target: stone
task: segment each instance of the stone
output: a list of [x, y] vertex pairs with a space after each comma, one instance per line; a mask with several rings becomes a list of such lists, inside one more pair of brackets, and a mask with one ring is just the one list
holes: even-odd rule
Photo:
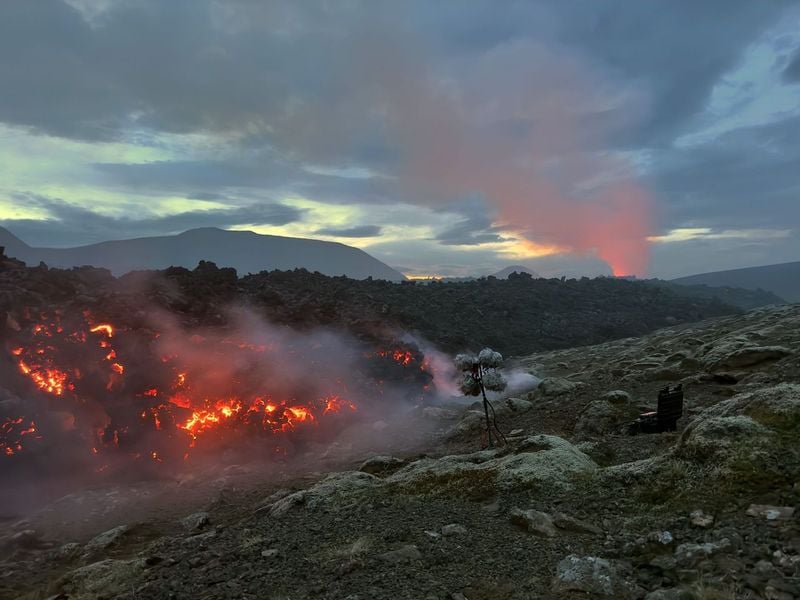
[[206, 512], [196, 512], [182, 519], [181, 524], [187, 531], [192, 532], [200, 531], [210, 525], [210, 515]]
[[119, 543], [124, 536], [129, 530], [128, 525], [121, 525], [119, 526], [104, 532], [98, 535], [87, 543], [85, 549], [87, 553], [98, 552], [96, 551], [104, 550], [111, 546]]
[[359, 471], [348, 471], [329, 475], [309, 488], [292, 493], [282, 498], [269, 507], [269, 516], [274, 517], [280, 517], [284, 515], [290, 510], [301, 505], [313, 510], [320, 505], [330, 503], [333, 499], [345, 496], [356, 495], [370, 488], [377, 486], [381, 481], [378, 477]]
[[567, 489], [571, 486], [571, 478], [575, 475], [594, 471], [598, 467], [591, 459], [566, 440], [555, 436], [539, 435], [527, 437], [516, 446], [512, 454], [505, 454], [495, 450], [486, 450], [469, 454], [450, 455], [439, 458], [423, 458], [411, 463], [384, 479], [387, 484], [400, 486], [411, 490], [424, 482], [426, 490], [437, 481], [447, 482], [459, 477], [467, 478], [479, 471], [486, 471], [493, 475], [496, 485], [500, 489], [512, 489], [536, 484], [549, 485]]
[[464, 535], [468, 532], [467, 528], [462, 525], [453, 523], [443, 526], [441, 530], [442, 535], [446, 537], [450, 537]]
[[392, 456], [374, 456], [368, 459], [359, 467], [359, 471], [374, 475], [382, 475], [402, 467], [406, 463], [403, 460]]
[[714, 522], [714, 517], [703, 512], [703, 511], [699, 509], [690, 513], [690, 523], [693, 527], [702, 528], [708, 528], [712, 526]]
[[496, 414], [505, 416], [514, 413], [520, 413], [527, 412], [533, 409], [534, 404], [530, 401], [515, 397], [511, 397], [494, 403]]
[[626, 599], [639, 597], [642, 593], [621, 574], [616, 565], [610, 561], [599, 557], [589, 556], [579, 556], [574, 554], [566, 557], [558, 563], [556, 573], [552, 587], [555, 593], [581, 592], [595, 598], [607, 598]]
[[708, 542], [699, 544], [689, 543], [682, 544], [677, 547], [675, 551], [675, 558], [679, 566], [686, 568], [693, 568], [706, 559], [720, 553], [729, 551], [733, 548], [730, 540], [724, 538], [717, 543]]
[[264, 558], [272, 558], [278, 555], [280, 550], [272, 548], [270, 549], [266, 549], [261, 552], [261, 556]]
[[540, 383], [536, 390], [536, 395], [546, 398], [554, 398], [572, 393], [586, 386], [583, 382], [575, 382], [563, 378], [551, 377], [545, 377]]
[[612, 393], [617, 394], [610, 399], [605, 397], [592, 402], [584, 409], [579, 417], [575, 427], [575, 433], [580, 436], [595, 435], [606, 435], [620, 432], [638, 417], [640, 411], [632, 402], [626, 401], [622, 395], [627, 393], [617, 391]]
[[677, 567], [677, 560], [673, 556], [667, 555], [662, 554], [651, 559], [648, 564], [652, 566], [667, 572], [675, 570]]
[[64, 578], [67, 584], [64, 588], [69, 589], [69, 598], [94, 598], [99, 597], [112, 598], [121, 596], [130, 592], [132, 583], [141, 573], [145, 567], [143, 559], [120, 560], [107, 559], [92, 563], [68, 573]]
[[10, 541], [11, 545], [23, 549], [36, 549], [42, 547], [43, 543], [38, 533], [32, 529], [24, 529], [11, 536]]
[[710, 370], [724, 370], [737, 369], [754, 366], [767, 361], [775, 361], [792, 355], [793, 351], [781, 346], [752, 346], [733, 349], [728, 346], [724, 346], [711, 351], [705, 358], [705, 365]]
[[695, 596], [692, 594], [676, 588], [670, 588], [668, 589], [662, 589], [651, 592], [645, 596], [644, 600], [694, 600]]
[[381, 560], [390, 563], [401, 563], [417, 561], [422, 559], [422, 555], [416, 545], [405, 545], [398, 549], [381, 554], [377, 557]]
[[629, 393], [623, 390], [613, 390], [608, 392], [607, 392], [601, 396], [601, 399], [606, 401], [612, 404], [627, 404], [631, 403], [632, 399]]
[[513, 509], [510, 513], [510, 522], [515, 525], [528, 532], [537, 535], [545, 537], [555, 537], [557, 534], [552, 518], [549, 514], [539, 511], [533, 509], [529, 510]]
[[794, 514], [795, 510], [794, 507], [780, 507], [776, 506], [751, 504], [746, 512], [747, 516], [762, 518], [768, 521], [783, 521], [790, 520]]
[[56, 552], [58, 557], [64, 559], [71, 559], [76, 557], [80, 554], [81, 550], [81, 545], [75, 542], [71, 542], [63, 545], [58, 548]]
[[590, 523], [576, 519], [563, 513], [555, 513], [553, 517], [553, 523], [557, 528], [578, 533], [585, 533], [594, 535], [598, 535], [602, 534], [602, 529]]

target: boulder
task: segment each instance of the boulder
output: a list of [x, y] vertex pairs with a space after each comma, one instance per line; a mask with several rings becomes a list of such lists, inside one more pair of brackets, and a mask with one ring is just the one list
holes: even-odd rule
[[765, 362], [779, 360], [793, 354], [791, 350], [782, 346], [753, 346], [735, 347], [739, 344], [723, 345], [710, 351], [704, 358], [704, 365], [710, 370], [728, 370], [752, 367]]
[[510, 522], [523, 530], [533, 534], [545, 537], [555, 537], [557, 534], [552, 518], [549, 514], [539, 511], [533, 509], [529, 510], [513, 509], [509, 516]]
[[602, 558], [591, 556], [580, 556], [572, 554], [558, 562], [556, 575], [552, 586], [555, 593], [579, 592], [584, 593], [594, 598], [611, 598], [620, 599], [637, 598], [643, 595], [637, 587], [627, 581], [625, 576], [621, 574], [618, 565]]
[[572, 381], [563, 378], [551, 377], [547, 377], [542, 380], [536, 390], [536, 396], [547, 398], [554, 398], [570, 394], [585, 387], [585, 383]]
[[413, 462], [386, 478], [385, 482], [409, 489], [424, 487], [428, 490], [438, 482], [445, 483], [460, 478], [467, 480], [479, 473], [492, 478], [499, 489], [511, 489], [536, 484], [546, 486], [570, 487], [570, 479], [574, 475], [593, 471], [598, 467], [590, 458], [564, 439], [546, 434], [526, 437], [510, 454], [506, 451], [486, 450], [469, 454], [447, 456], [439, 458], [424, 458]]
[[96, 536], [86, 544], [85, 550], [87, 554], [98, 552], [106, 549], [114, 545], [118, 544], [129, 530], [128, 525], [122, 525], [106, 531]]
[[[506, 425], [510, 424], [516, 415], [530, 411], [534, 406], [532, 402], [527, 400], [513, 397], [499, 400], [494, 400], [490, 402], [494, 410], [494, 414], [498, 419], [502, 419]], [[483, 407], [482, 402], [476, 402], [470, 408], [462, 417], [460, 421], [453, 427], [450, 433], [452, 435], [457, 435], [472, 434], [478, 430], [485, 427], [485, 413]]]
[[790, 436], [800, 433], [800, 385], [785, 383], [740, 394], [706, 409], [691, 422], [683, 433], [676, 449], [678, 457], [703, 460], [712, 458], [724, 462], [733, 456], [745, 452], [755, 458], [758, 449], [776, 449], [778, 444], [789, 443]]
[[181, 523], [186, 530], [190, 532], [194, 532], [202, 530], [210, 524], [210, 518], [208, 512], [196, 512], [182, 519]]
[[292, 493], [276, 501], [269, 509], [270, 516], [275, 517], [283, 516], [293, 508], [302, 505], [308, 508], [313, 509], [332, 500], [343, 496], [354, 495], [376, 486], [382, 481], [373, 475], [359, 471], [351, 471], [331, 474], [308, 489]]
[[545, 486], [554, 486], [564, 489], [571, 487], [570, 481], [575, 475], [593, 472], [597, 467], [596, 463], [572, 444], [560, 437], [542, 434], [528, 437], [523, 440], [513, 454], [498, 458], [493, 466], [497, 471], [498, 487], [505, 489], [512, 489], [518, 487], [527, 487], [533, 484]]
[[141, 574], [145, 567], [145, 559], [119, 560], [107, 559], [76, 569], [64, 576], [62, 588], [68, 597], [83, 598], [110, 598], [119, 597], [130, 592], [132, 584]]
[[640, 412], [638, 407], [633, 403], [629, 394], [621, 390], [615, 390], [605, 394], [598, 399], [590, 403], [583, 411], [579, 417], [575, 429], [575, 434], [581, 436], [604, 435], [618, 433], [637, 418]]

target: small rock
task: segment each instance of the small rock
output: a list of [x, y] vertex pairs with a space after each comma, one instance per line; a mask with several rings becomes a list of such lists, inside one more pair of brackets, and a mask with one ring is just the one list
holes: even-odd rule
[[35, 549], [41, 547], [42, 541], [38, 533], [32, 529], [25, 529], [14, 534], [11, 538], [11, 544], [16, 547], [24, 549]]
[[441, 527], [441, 532], [443, 536], [448, 537], [463, 535], [467, 534], [468, 531], [467, 528], [462, 525], [458, 524], [449, 524]]
[[703, 511], [699, 509], [690, 513], [690, 522], [692, 526], [700, 528], [709, 528], [714, 522], [714, 517], [703, 512]]
[[184, 546], [203, 546], [207, 542], [217, 537], [217, 532], [212, 530], [204, 533], [193, 535], [184, 539], [182, 542]]
[[637, 588], [626, 581], [625, 577], [620, 575], [616, 566], [609, 561], [599, 557], [570, 555], [558, 563], [556, 576], [553, 582], [553, 590], [558, 593], [574, 591], [585, 593], [595, 598], [613, 598], [617, 599], [638, 597], [642, 594], [637, 593]]
[[416, 545], [406, 545], [398, 549], [384, 553], [378, 556], [378, 558], [386, 562], [398, 564], [397, 563], [409, 562], [422, 559], [422, 555]]
[[510, 522], [528, 532], [546, 537], [555, 537], [557, 534], [553, 521], [549, 514], [534, 510], [529, 510], [513, 509], [510, 514]]
[[280, 550], [276, 549], [272, 548], [273, 549], [269, 549], [263, 550], [260, 555], [264, 558], [272, 558], [278, 555]]
[[672, 544], [674, 541], [674, 536], [668, 531], [659, 531], [650, 533], [647, 537], [647, 541], [654, 543], [660, 544], [666, 546]]
[[769, 521], [782, 520], [788, 520], [792, 518], [795, 509], [792, 507], [782, 507], [767, 505], [763, 505], [751, 504], [746, 513], [748, 516], [764, 518]]
[[553, 517], [553, 522], [557, 528], [578, 533], [586, 533], [596, 535], [602, 534], [602, 529], [594, 525], [574, 518], [563, 513], [556, 513]]
[[100, 534], [88, 542], [86, 546], [87, 553], [103, 550], [113, 545], [117, 544], [128, 531], [129, 527], [126, 525], [121, 525]]
[[667, 572], [675, 570], [677, 566], [677, 561], [673, 556], [665, 555], [659, 555], [650, 560], [649, 564], [652, 566]]
[[601, 398], [613, 404], [629, 404], [631, 401], [631, 397], [629, 393], [623, 390], [612, 390], [602, 395]]
[[730, 551], [732, 544], [727, 538], [724, 538], [716, 543], [708, 543], [696, 544], [688, 543], [679, 545], [676, 549], [675, 554], [675, 558], [678, 564], [683, 567], [690, 568], [695, 567], [704, 560], [722, 552]]
[[57, 557], [64, 559], [69, 559], [74, 558], [80, 554], [81, 545], [72, 541], [71, 543], [67, 543], [59, 547], [57, 551]]
[[553, 377], [549, 377], [542, 380], [536, 391], [537, 395], [547, 397], [556, 397], [572, 393], [586, 386], [583, 382], [574, 382], [566, 379]]
[[388, 456], [373, 456], [365, 461], [359, 468], [359, 471], [375, 475], [379, 475], [384, 474], [402, 467], [406, 462], [396, 457]]
[[695, 597], [693, 594], [688, 594], [677, 588], [670, 588], [668, 589], [662, 589], [651, 592], [645, 596], [645, 600], [688, 600]]
[[181, 522], [182, 526], [189, 532], [200, 531], [209, 525], [211, 521], [208, 512], [196, 512], [182, 519]]

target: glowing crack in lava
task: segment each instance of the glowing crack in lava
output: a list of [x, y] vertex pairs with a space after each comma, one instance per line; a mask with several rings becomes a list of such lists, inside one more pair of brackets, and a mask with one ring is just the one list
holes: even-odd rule
[[[47, 439], [36, 425], [40, 416], [57, 412], [69, 426], [72, 442], [86, 446], [82, 451], [88, 456], [104, 457], [110, 453], [158, 463], [189, 458], [194, 453], [255, 439], [311, 431], [332, 419], [342, 419], [359, 409], [348, 397], [351, 383], [338, 376], [328, 381], [315, 370], [312, 383], [304, 369], [313, 369], [314, 361], [303, 356], [295, 357], [296, 349], [279, 349], [277, 344], [256, 344], [214, 334], [206, 336], [184, 334], [179, 343], [164, 350], [158, 332], [143, 328], [135, 329], [98, 321], [88, 312], [66, 319], [60, 313], [42, 314], [6, 349], [21, 377], [17, 391], [20, 398], [33, 396], [29, 413], [0, 420], [0, 457], [15, 457], [29, 450], [28, 440]], [[406, 368], [424, 379], [421, 396], [431, 377], [422, 354], [403, 347], [367, 353], [361, 358], [370, 364], [385, 358], [386, 366], [377, 365], [377, 375], [359, 371], [359, 390], [370, 389], [372, 395], [381, 396], [387, 366], [401, 371], [407, 379]], [[265, 371], [265, 367], [286, 354], [304, 367], [289, 383], [273, 379], [280, 370]], [[367, 389], [362, 380], [372, 381]]]
[[30, 420], [26, 421], [22, 416], [17, 418], [8, 418], [0, 423], [0, 454], [7, 456], [13, 456], [22, 451], [26, 436], [35, 439], [42, 439], [38, 433], [35, 422]]

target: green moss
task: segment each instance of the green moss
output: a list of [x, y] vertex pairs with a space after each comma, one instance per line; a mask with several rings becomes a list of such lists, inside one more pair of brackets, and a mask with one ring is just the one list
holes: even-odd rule
[[497, 495], [497, 474], [495, 470], [489, 469], [470, 469], [453, 473], [443, 474], [427, 474], [415, 479], [413, 483], [403, 484], [395, 484], [390, 488], [397, 493], [412, 495], [429, 496], [444, 496], [464, 498], [476, 501], [482, 501], [490, 499]]

